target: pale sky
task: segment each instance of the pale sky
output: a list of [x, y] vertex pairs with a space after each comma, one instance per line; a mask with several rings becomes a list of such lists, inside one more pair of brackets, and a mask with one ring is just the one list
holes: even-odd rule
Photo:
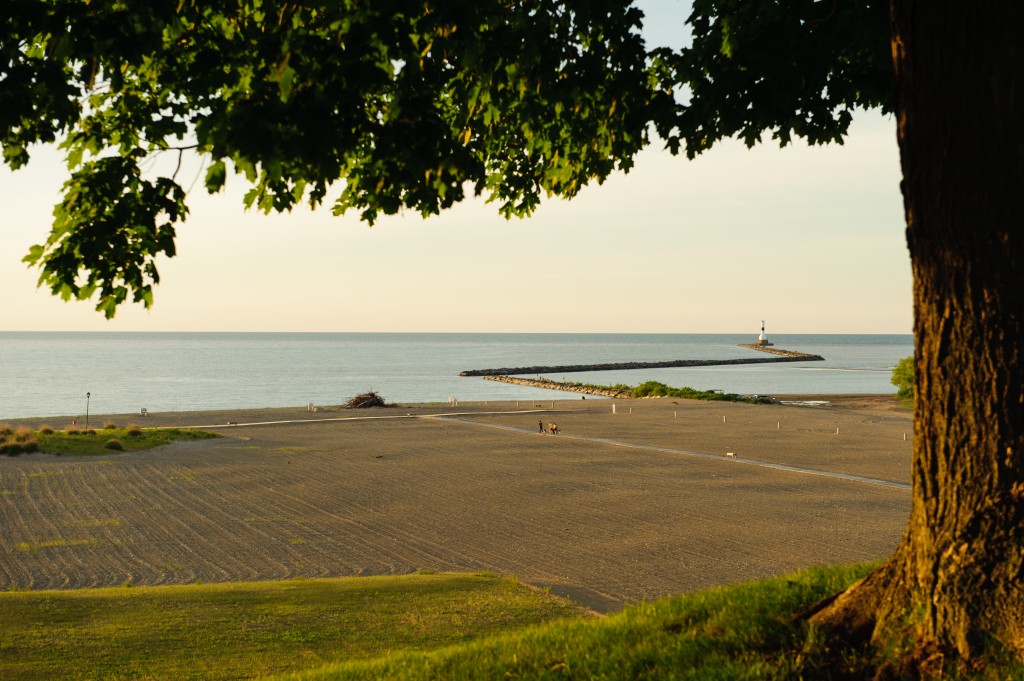
[[[765, 318], [769, 333], [912, 333], [911, 278], [899, 188], [899, 164], [894, 120], [871, 113], [858, 115], [845, 146], [747, 147], [728, 141], [693, 161], [663, 152], [657, 143], [639, 156], [632, 171], [586, 189], [574, 201], [547, 200], [530, 219], [505, 221], [491, 205], [472, 199], [438, 217], [423, 220], [417, 213], [383, 218], [371, 229], [353, 216], [338, 219], [323, 209], [269, 217], [242, 210], [243, 181], [229, 175], [228, 191], [209, 197], [199, 181], [188, 197], [192, 215], [178, 228], [177, 257], [159, 261], [161, 277], [152, 310], [125, 305], [110, 322], [93, 310], [95, 302], [64, 302], [35, 287], [38, 274], [20, 261], [31, 245], [46, 240], [64, 173], [60, 156], [53, 150], [36, 149], [30, 166], [15, 173], [0, 166], [0, 200], [3, 206], [0, 252], [1, 330], [120, 331], [321, 331], [722, 333], [756, 331]], [[649, 43], [669, 40], [663, 27], [680, 24], [687, 14], [686, 3], [664, 0], [639, 3], [660, 28], [647, 34]], [[180, 174], [187, 187], [198, 166]]]

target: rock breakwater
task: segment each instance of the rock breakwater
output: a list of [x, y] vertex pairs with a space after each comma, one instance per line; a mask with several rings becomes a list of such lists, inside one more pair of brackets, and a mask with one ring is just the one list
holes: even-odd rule
[[790, 358], [794, 361], [798, 360], [821, 361], [825, 359], [819, 355], [803, 353], [772, 347], [755, 344], [739, 344], [738, 347], [754, 350], [775, 355], [782, 357]]
[[548, 373], [564, 373], [655, 368], [698, 367], [755, 364], [801, 361], [824, 361], [821, 356], [774, 349], [767, 349], [743, 345], [749, 347], [777, 355], [773, 357], [708, 360], [679, 360], [652, 362], [634, 362], [521, 367], [468, 370], [460, 372], [459, 376], [486, 376], [537, 375]]
[[537, 379], [529, 379], [503, 375], [486, 375], [483, 380], [555, 390], [616, 398], [632, 398], [632, 391], [626, 390], [605, 389], [589, 386], [559, 382], [541, 378]]

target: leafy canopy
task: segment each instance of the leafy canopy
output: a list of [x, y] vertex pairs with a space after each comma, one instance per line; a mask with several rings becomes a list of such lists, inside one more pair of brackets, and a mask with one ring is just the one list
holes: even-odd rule
[[14, 169], [28, 163], [31, 144], [58, 143], [66, 154], [69, 176], [47, 241], [32, 248], [25, 260], [41, 269], [40, 283], [65, 299], [98, 297], [98, 308], [110, 318], [127, 298], [150, 306], [158, 256], [174, 256], [175, 229], [187, 218], [186, 192], [174, 172], [162, 175], [152, 170], [159, 155], [197, 154], [206, 164], [205, 189], [217, 193], [233, 172], [250, 184], [244, 204], [268, 212], [328, 202], [337, 215], [354, 209], [366, 222], [407, 209], [433, 215], [472, 194], [486, 196], [507, 217], [529, 215], [544, 195], [574, 196], [586, 183], [625, 169], [655, 128], [673, 152], [700, 153], [721, 138], [738, 135], [752, 145], [766, 129], [784, 145], [796, 134], [816, 143], [841, 140], [854, 107], [885, 105], [889, 78], [883, 3], [797, 0], [696, 0], [689, 22], [695, 33], [693, 49], [647, 51], [639, 32], [643, 15], [631, 2], [610, 0], [450, 0], [446, 2], [227, 0], [9, 0], [0, 30], [0, 134], [5, 162]]
[[683, 146], [689, 159], [706, 150], [722, 139], [740, 137], [749, 147], [759, 142], [766, 131], [783, 147], [799, 136], [812, 144], [842, 143], [856, 108], [879, 108], [891, 112], [893, 79], [889, 45], [888, 0], [693, 0], [693, 10], [687, 22], [693, 34], [692, 46], [676, 52], [664, 48], [652, 52], [658, 81], [676, 89], [683, 101], [673, 109], [660, 107], [652, 112], [652, 120], [674, 154]]

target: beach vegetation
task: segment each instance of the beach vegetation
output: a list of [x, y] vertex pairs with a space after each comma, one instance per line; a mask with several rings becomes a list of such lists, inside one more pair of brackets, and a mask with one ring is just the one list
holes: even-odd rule
[[558, 382], [558, 385], [604, 391], [617, 392], [632, 398], [669, 397], [698, 400], [736, 402], [760, 404], [771, 403], [771, 399], [767, 397], [742, 395], [715, 390], [701, 390], [688, 387], [674, 388], [657, 381], [647, 381], [635, 386], [623, 384], [605, 385], [576, 382]]
[[11, 441], [5, 439], [0, 441], [0, 453], [9, 456], [16, 456], [24, 452], [23, 451], [22, 443]]
[[54, 429], [52, 426], [44, 424], [45, 425], [40, 425], [38, 429], [37, 429], [40, 434], [45, 435], [50, 435], [54, 433]]
[[106, 421], [105, 423], [104, 421], [103, 429], [114, 429], [117, 427], [115, 423], [110, 421]]
[[70, 429], [63, 431], [55, 431], [51, 428], [34, 430], [20, 426], [12, 435], [0, 438], [0, 453], [14, 454], [38, 451], [54, 454], [83, 455], [95, 455], [119, 451], [140, 451], [177, 441], [204, 439], [219, 437], [216, 433], [204, 430], [173, 428], [160, 428], [145, 430], [133, 435], [126, 429], [103, 429], [103, 437], [98, 437], [95, 430]]
[[36, 439], [36, 435], [31, 429], [24, 426], [19, 426], [15, 428], [5, 426], [0, 429], [0, 454], [11, 456], [38, 451], [38, 443]]
[[767, 398], [748, 396], [720, 391], [714, 391], [700, 390], [688, 387], [673, 388], [657, 381], [647, 381], [632, 389], [633, 398], [656, 397], [671, 397], [712, 401], [720, 401], [754, 403], [763, 403], [772, 401]]
[[540, 387], [547, 387], [549, 384], [551, 389], [560, 389], [560, 387], [579, 388], [598, 391], [598, 390], [613, 393], [621, 393], [625, 397], [631, 396], [635, 386], [624, 384], [596, 384], [574, 381], [555, 381], [539, 377], [534, 384]]
[[142, 436], [143, 432], [142, 428], [136, 424], [130, 424], [125, 427], [124, 432], [126, 436], [131, 437], [138, 437]]

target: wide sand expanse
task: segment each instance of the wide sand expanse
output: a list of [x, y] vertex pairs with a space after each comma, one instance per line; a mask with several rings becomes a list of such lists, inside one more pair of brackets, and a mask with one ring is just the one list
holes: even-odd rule
[[[861, 561], [884, 557], [894, 549], [908, 517], [912, 415], [889, 398], [830, 398], [831, 406], [752, 405], [664, 399], [615, 401], [577, 399], [402, 407], [361, 411], [282, 409], [94, 417], [94, 424], [215, 425], [225, 438], [174, 445], [141, 453], [84, 458], [38, 454], [0, 460], [0, 588], [66, 588], [400, 573], [422, 570], [490, 570], [549, 587], [601, 612], [629, 602], [776, 574], [815, 564]], [[538, 421], [559, 423], [562, 435], [538, 435]], [[224, 425], [291, 420], [298, 422], [261, 425]]]

